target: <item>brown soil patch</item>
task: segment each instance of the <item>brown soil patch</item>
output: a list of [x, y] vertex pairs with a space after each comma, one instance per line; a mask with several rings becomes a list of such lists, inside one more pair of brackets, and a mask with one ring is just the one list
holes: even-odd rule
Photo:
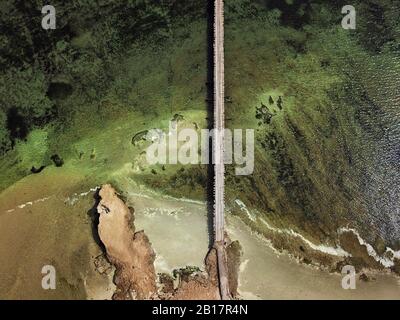
[[104, 185], [99, 192], [101, 199], [97, 207], [100, 216], [98, 230], [100, 238], [106, 249], [108, 258], [112, 264], [116, 267], [115, 277], [114, 279], [117, 289], [114, 295], [114, 299], [125, 299], [129, 298], [140, 299], [149, 299], [157, 292], [156, 283], [156, 276], [154, 266], [155, 254], [147, 237], [143, 231], [140, 231], [135, 233], [131, 223], [132, 215], [131, 211], [117, 195], [115, 190], [109, 185]]
[[239, 241], [233, 241], [227, 245], [226, 251], [227, 257], [228, 274], [229, 286], [230, 294], [235, 298], [238, 294], [237, 290], [238, 288], [238, 278], [240, 265], [241, 261], [241, 257], [242, 249]]
[[218, 283], [217, 264], [217, 257], [215, 249], [211, 249], [206, 258], [206, 272], [189, 275], [180, 275], [179, 284], [177, 289], [171, 292], [166, 292], [160, 297], [172, 300], [220, 300]]

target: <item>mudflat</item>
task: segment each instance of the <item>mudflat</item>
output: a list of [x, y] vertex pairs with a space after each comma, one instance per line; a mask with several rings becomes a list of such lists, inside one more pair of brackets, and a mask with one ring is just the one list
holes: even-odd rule
[[[103, 298], [107, 297], [107, 291], [110, 279], [97, 273], [91, 260], [102, 252], [94, 240], [91, 228], [91, 221], [87, 213], [94, 204], [93, 193], [82, 196], [73, 206], [70, 201], [75, 191], [83, 190], [85, 186], [84, 177], [69, 171], [66, 175], [62, 168], [56, 171], [49, 168], [39, 175], [31, 175], [21, 180], [0, 194], [0, 253], [1, 259], [4, 263], [0, 263], [0, 299], [87, 299], [86, 285], [101, 288], [102, 294], [96, 297]], [[42, 285], [42, 268], [46, 265], [51, 265], [55, 267], [57, 281], [55, 290], [43, 290]]]

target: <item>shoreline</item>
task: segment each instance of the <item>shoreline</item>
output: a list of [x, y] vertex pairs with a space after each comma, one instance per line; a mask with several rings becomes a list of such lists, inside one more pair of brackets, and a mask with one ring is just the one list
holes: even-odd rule
[[[341, 273], [320, 266], [310, 265], [286, 251], [281, 252], [273, 246], [271, 241], [255, 231], [239, 217], [229, 214], [227, 219], [228, 231], [232, 240], [239, 240], [243, 248], [243, 254], [241, 262], [241, 272], [239, 278], [239, 290], [242, 294], [242, 298], [259, 296], [264, 299], [296, 297], [295, 292], [306, 290], [314, 293], [316, 298], [320, 297], [325, 298], [328, 293], [320, 292], [321, 288], [311, 283], [314, 279], [318, 279], [319, 283], [326, 283], [325, 288], [340, 284]], [[208, 241], [206, 207], [205, 203], [160, 195], [153, 192], [149, 195], [135, 186], [132, 186], [141, 192], [128, 196], [128, 204], [135, 207], [137, 228], [145, 230], [158, 256], [163, 258], [167, 264], [168, 268], [173, 270], [193, 265], [203, 268], [203, 258], [208, 248]], [[29, 179], [17, 185], [13, 192], [23, 189], [29, 192], [23, 197], [34, 204], [19, 208], [14, 213], [0, 215], [2, 219], [23, 221], [31, 216], [28, 211], [45, 218], [53, 215], [52, 207], [63, 208], [74, 215], [72, 216], [66, 212], [60, 215], [72, 224], [71, 217], [79, 218], [80, 229], [85, 228], [86, 240], [82, 239], [90, 248], [91, 252], [100, 252], [92, 237], [88, 233], [87, 218], [82, 216], [82, 212], [87, 211], [94, 203], [93, 195], [95, 190], [77, 177], [74, 182], [56, 189], [40, 189], [40, 194], [31, 184], [38, 183], [42, 186], [43, 180], [35, 176], [32, 181]], [[361, 272], [377, 279], [367, 282], [361, 281], [360, 286], [363, 294], [375, 298], [379, 299], [382, 291], [382, 285], [387, 286], [389, 297], [394, 299], [398, 297], [395, 293], [400, 291], [399, 276], [385, 270], [372, 270], [362, 269], [357, 275]], [[93, 257], [89, 259], [88, 273], [84, 278], [90, 289], [86, 288], [87, 299], [109, 296], [109, 279], [92, 273]], [[10, 189], [7, 193], [9, 199], [8, 204], [4, 209], [10, 209], [13, 205], [17, 206], [26, 201], [21, 201], [20, 197], [9, 196]], [[302, 274], [303, 279], [309, 279], [299, 286], [296, 279], [292, 278], [292, 273]], [[167, 211], [156, 211], [153, 215], [143, 209], [150, 207], [167, 208]], [[268, 291], [264, 292], [258, 287], [258, 283], [264, 281]], [[34, 196], [42, 200], [43, 195], [50, 196], [48, 200], [40, 202], [34, 202]], [[69, 246], [65, 254], [70, 255], [78, 248]], [[77, 195], [77, 200], [70, 204], [65, 200]], [[172, 235], [176, 238], [175, 247], [167, 238]], [[187, 240], [187, 227], [191, 230], [192, 240]], [[170, 250], [165, 252], [159, 248], [160, 243], [164, 243], [166, 248]], [[171, 257], [176, 257], [180, 259], [181, 263], [174, 263]], [[335, 287], [333, 291], [340, 295], [342, 289]], [[182, 250], [188, 247], [184, 243], [192, 243], [188, 251]], [[287, 291], [283, 287], [290, 285], [295, 287]], [[250, 283], [254, 283], [254, 290], [248, 290]], [[54, 243], [53, 251], [57, 249], [58, 243]], [[99, 285], [92, 279], [101, 279]], [[68, 232], [63, 230], [63, 235], [68, 237]], [[373, 289], [377, 292], [375, 296], [371, 296]], [[191, 253], [195, 260], [189, 259]], [[241, 227], [232, 229], [237, 224]], [[143, 201], [141, 209], [138, 204]], [[351, 298], [351, 294], [344, 293]], [[277, 293], [271, 296], [271, 292]], [[102, 287], [105, 291], [101, 292]]]

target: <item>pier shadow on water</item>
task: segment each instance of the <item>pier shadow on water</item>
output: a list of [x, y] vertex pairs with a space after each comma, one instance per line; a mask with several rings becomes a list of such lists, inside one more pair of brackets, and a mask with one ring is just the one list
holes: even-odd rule
[[[211, 130], [214, 126], [214, 0], [208, 0], [207, 3], [206, 13], [207, 19], [207, 37], [206, 41], [207, 47], [207, 81], [206, 85], [207, 89], [207, 127]], [[211, 248], [214, 242], [214, 230], [213, 226], [214, 214], [214, 167], [212, 164], [212, 147], [209, 147], [209, 163], [207, 171], [207, 184], [206, 188], [207, 202], [207, 220], [209, 240], [209, 247]], [[210, 138], [209, 145], [212, 146], [211, 139]]]

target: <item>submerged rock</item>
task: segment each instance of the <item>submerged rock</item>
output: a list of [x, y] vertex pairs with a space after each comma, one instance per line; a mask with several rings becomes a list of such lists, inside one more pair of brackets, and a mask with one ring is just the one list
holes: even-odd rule
[[145, 130], [138, 132], [132, 137], [131, 142], [134, 146], [141, 141], [145, 141], [148, 133], [150, 131], [146, 130]]
[[38, 168], [37, 168], [34, 166], [33, 165], [30, 171], [35, 174], [40, 173], [46, 166], [43, 165], [41, 166]]
[[51, 156], [51, 159], [54, 163], [56, 167], [60, 167], [63, 166], [64, 162], [62, 158], [57, 154], [55, 154]]
[[184, 120], [184, 119], [183, 115], [176, 113], [171, 120], [173, 122], [179, 122]]

